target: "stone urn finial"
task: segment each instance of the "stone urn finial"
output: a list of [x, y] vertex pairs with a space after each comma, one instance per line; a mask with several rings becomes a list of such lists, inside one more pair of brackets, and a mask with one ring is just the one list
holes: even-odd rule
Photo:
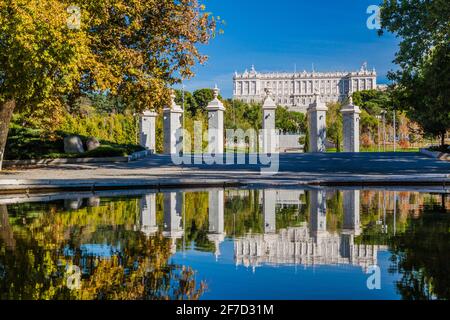
[[214, 94], [214, 99], [218, 99], [220, 89], [219, 91], [219, 87], [218, 89], [217, 84], [215, 84], [215, 86], [213, 90]]
[[318, 90], [316, 89], [314, 92], [315, 103], [316, 101], [317, 103], [320, 102], [320, 95]]
[[176, 95], [174, 90], [172, 88], [170, 96], [171, 98], [171, 104], [172, 106], [175, 105], [175, 101]]
[[349, 95], [348, 100], [349, 105], [353, 105], [353, 100], [352, 95]]

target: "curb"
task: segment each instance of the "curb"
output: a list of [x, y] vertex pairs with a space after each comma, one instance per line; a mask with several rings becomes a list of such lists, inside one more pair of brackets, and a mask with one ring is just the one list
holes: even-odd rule
[[149, 150], [144, 150], [136, 152], [135, 152], [128, 156], [128, 162], [138, 160], [146, 157], [152, 154], [153, 154], [153, 152]]
[[20, 192], [29, 193], [36, 193], [52, 191], [86, 191], [109, 190], [129, 190], [146, 188], [155, 189], [168, 189], [191, 188], [214, 187], [258, 187], [262, 188], [281, 187], [298, 187], [303, 186], [317, 187], [321, 186], [336, 187], [384, 187], [388, 186], [411, 187], [436, 186], [447, 190], [450, 185], [450, 178], [442, 177], [405, 179], [400, 178], [388, 179], [383, 178], [373, 179], [344, 179], [340, 178], [332, 179], [322, 179], [290, 181], [262, 181], [243, 179], [178, 179], [132, 180], [90, 180], [82, 179], [54, 180], [44, 179], [40, 180], [12, 179], [0, 179], [0, 194], [8, 194]]
[[164, 182], [156, 181], [99, 181], [77, 180], [56, 181], [52, 180], [6, 180], [0, 180], [0, 194], [8, 194], [20, 192], [31, 193], [36, 193], [52, 191], [86, 191], [109, 190], [118, 190], [149, 189], [157, 189], [155, 190], [166, 189], [193, 188], [204, 187], [218, 187], [222, 188], [233, 187], [242, 187], [247, 185], [241, 182], [232, 180], [217, 180], [213, 179], [209, 180], [168, 180]]
[[152, 152], [148, 150], [142, 150], [144, 151], [139, 151], [127, 156], [113, 157], [84, 158], [66, 158], [44, 159], [15, 160], [3, 160], [3, 168], [11, 168], [23, 166], [47, 166], [51, 165], [74, 164], [103, 163], [107, 163], [128, 162], [138, 160], [146, 157], [152, 154]]

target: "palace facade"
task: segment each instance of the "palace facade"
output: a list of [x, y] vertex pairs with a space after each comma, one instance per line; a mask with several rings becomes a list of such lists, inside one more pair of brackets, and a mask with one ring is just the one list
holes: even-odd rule
[[364, 63], [358, 72], [307, 72], [281, 73], [275, 72], [265, 73], [257, 72], [253, 66], [250, 71], [246, 70], [243, 74], [239, 74], [236, 72], [233, 78], [234, 85], [233, 90], [233, 99], [239, 100], [250, 103], [253, 102], [262, 102], [264, 95], [264, 89], [269, 88], [277, 105], [287, 106], [289, 110], [302, 112], [306, 112], [307, 107], [314, 101], [314, 93], [318, 92], [324, 102], [334, 102], [343, 101], [353, 92], [377, 88], [376, 69], [369, 71]]

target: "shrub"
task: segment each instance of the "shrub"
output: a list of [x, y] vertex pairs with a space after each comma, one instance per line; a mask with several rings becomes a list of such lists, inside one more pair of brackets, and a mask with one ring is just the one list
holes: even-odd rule
[[85, 136], [93, 136], [102, 141], [106, 141], [119, 144], [134, 144], [138, 142], [137, 139], [137, 121], [135, 117], [131, 115], [118, 114], [104, 115], [98, 115], [94, 114], [87, 117], [77, 117], [79, 116], [66, 115], [59, 126], [57, 130], [70, 134]]
[[78, 155], [79, 157], [83, 158], [87, 158], [94, 157], [92, 158], [101, 157], [113, 157], [126, 156], [128, 155], [127, 150], [126, 148], [117, 147], [109, 145], [105, 145], [97, 148], [93, 150], [89, 151], [83, 153]]
[[445, 145], [439, 146], [432, 146], [427, 149], [431, 151], [436, 151], [441, 152], [450, 153], [450, 145], [446, 144]]
[[404, 149], [409, 148], [410, 146], [410, 145], [409, 141], [405, 139], [401, 139], [399, 142], [400, 147]]
[[[110, 115], [101, 121], [95, 116], [92, 118], [78, 118], [69, 116], [64, 120], [64, 124], [59, 128], [65, 130], [56, 130], [51, 133], [47, 133], [43, 130], [24, 127], [20, 121], [20, 117], [16, 117], [11, 126], [5, 151], [5, 159], [13, 160], [56, 158], [97, 157], [104, 157], [125, 156], [137, 151], [145, 150], [143, 147], [134, 144], [133, 132], [136, 132], [136, 126], [132, 125], [131, 117], [120, 115]], [[86, 152], [80, 154], [64, 152], [64, 137], [72, 134], [79, 135], [84, 143], [89, 136], [93, 136], [100, 137], [101, 146], [97, 149]], [[122, 135], [109, 134], [109, 129], [112, 132], [122, 132]], [[106, 123], [114, 123], [114, 126], [103, 125]], [[124, 120], [122, 124], [120, 119]]]

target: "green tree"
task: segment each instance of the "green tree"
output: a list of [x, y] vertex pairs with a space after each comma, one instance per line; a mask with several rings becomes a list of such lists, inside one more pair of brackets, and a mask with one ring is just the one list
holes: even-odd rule
[[352, 93], [352, 97], [355, 105], [359, 106], [366, 111], [371, 115], [375, 116], [380, 114], [382, 110], [392, 110], [393, 105], [392, 104], [392, 100], [389, 91], [371, 90], [363, 90]]
[[[198, 108], [203, 112], [204, 112], [209, 102], [213, 100], [214, 98], [214, 94], [213, 89], [205, 88], [197, 90], [193, 91], [193, 96], [195, 100], [197, 107]], [[222, 98], [219, 94], [219, 100], [222, 100]]]
[[225, 110], [224, 121], [225, 127], [228, 128], [241, 129], [246, 130], [250, 128], [257, 130], [261, 128], [262, 115], [261, 106], [260, 104], [250, 104], [242, 101], [229, 99], [229, 100], [224, 101]]
[[328, 109], [326, 118], [327, 128], [326, 127], [327, 138], [332, 141], [336, 146], [336, 151], [339, 152], [341, 151], [341, 144], [343, 140], [343, 121], [341, 111], [340, 113], [341, 107], [341, 103], [328, 103]]
[[401, 39], [394, 61], [399, 66], [399, 70], [390, 72], [388, 77], [396, 83], [394, 93], [396, 104], [406, 111], [409, 116], [420, 124], [426, 133], [441, 137], [441, 145], [444, 145], [446, 132], [450, 127], [450, 45], [450, 3], [445, 0], [422, 1], [412, 0], [384, 0], [381, 11], [381, 23], [382, 27], [381, 34], [386, 30], [395, 34]]
[[285, 107], [279, 106], [276, 110], [276, 128], [281, 130], [285, 132], [296, 133], [300, 132], [304, 133], [306, 130], [306, 118], [304, 114], [299, 112], [290, 111]]
[[247, 104], [244, 109], [243, 116], [254, 130], [258, 130], [261, 129], [262, 125], [262, 114], [261, 105], [259, 104]]
[[182, 90], [181, 90], [176, 89], [175, 92], [176, 97], [174, 101], [182, 107], [183, 107], [183, 94], [184, 96], [184, 107], [187, 112], [192, 116], [193, 116], [197, 115], [199, 111], [197, 103], [194, 97], [191, 92], [187, 91], [184, 91], [184, 95]]

